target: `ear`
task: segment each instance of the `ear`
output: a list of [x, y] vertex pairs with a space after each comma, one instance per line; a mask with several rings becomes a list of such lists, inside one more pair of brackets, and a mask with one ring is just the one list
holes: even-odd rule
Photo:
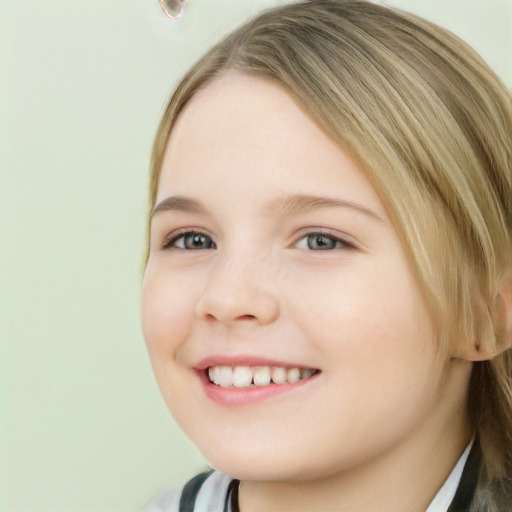
[[490, 360], [503, 352], [512, 348], [512, 266], [510, 266], [493, 301], [490, 305], [483, 304], [484, 313], [482, 315], [482, 323], [478, 337], [468, 342], [458, 349], [454, 357], [474, 362], [481, 361]]

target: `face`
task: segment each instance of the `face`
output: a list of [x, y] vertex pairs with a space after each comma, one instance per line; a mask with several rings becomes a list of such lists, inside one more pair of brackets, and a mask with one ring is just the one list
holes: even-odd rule
[[150, 253], [142, 289], [142, 325], [155, 375], [167, 404], [178, 423], [214, 467], [239, 479], [297, 479], [312, 478], [358, 467], [379, 454], [439, 431], [447, 382], [446, 368], [436, 363], [434, 326], [397, 235], [375, 190], [353, 160], [309, 118], [283, 89], [259, 79], [229, 73], [195, 95], [179, 118], [166, 150], [151, 227]]

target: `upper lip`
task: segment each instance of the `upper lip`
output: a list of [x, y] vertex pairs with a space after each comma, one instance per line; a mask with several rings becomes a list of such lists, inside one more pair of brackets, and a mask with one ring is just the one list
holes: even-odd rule
[[297, 364], [269, 358], [251, 355], [222, 355], [210, 355], [199, 360], [195, 365], [195, 369], [200, 370], [205, 370], [214, 366], [229, 366], [233, 367], [238, 366], [247, 366], [252, 367], [261, 366], [289, 368], [296, 368], [309, 369], [314, 367], [302, 364]]

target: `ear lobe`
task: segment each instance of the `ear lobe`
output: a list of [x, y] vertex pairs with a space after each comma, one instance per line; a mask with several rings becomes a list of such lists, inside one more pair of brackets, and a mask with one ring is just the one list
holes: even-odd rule
[[500, 288], [490, 306], [483, 305], [484, 311], [482, 320], [479, 331], [473, 340], [467, 342], [464, 346], [459, 348], [453, 357], [474, 362], [489, 360], [506, 351], [512, 348], [512, 266], [503, 280]]
[[483, 348], [478, 344], [474, 343], [464, 347], [460, 350], [455, 353], [454, 358], [468, 361], [473, 362], [478, 362], [487, 361], [493, 359], [500, 354], [506, 350], [511, 347], [504, 348], [500, 348], [497, 344], [492, 349]]

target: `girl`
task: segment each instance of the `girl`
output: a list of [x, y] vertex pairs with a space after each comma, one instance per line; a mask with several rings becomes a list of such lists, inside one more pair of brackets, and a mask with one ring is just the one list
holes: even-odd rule
[[152, 164], [149, 250], [142, 290], [142, 325], [155, 375], [171, 413], [215, 469], [195, 478], [181, 490], [167, 492], [153, 500], [146, 511], [402, 511], [407, 512], [512, 511], [512, 265], [511, 156], [512, 110], [510, 93], [477, 54], [454, 35], [415, 16], [362, 1], [311, 0], [268, 11], [239, 28], [206, 54], [181, 81], [166, 110], [156, 136]]

